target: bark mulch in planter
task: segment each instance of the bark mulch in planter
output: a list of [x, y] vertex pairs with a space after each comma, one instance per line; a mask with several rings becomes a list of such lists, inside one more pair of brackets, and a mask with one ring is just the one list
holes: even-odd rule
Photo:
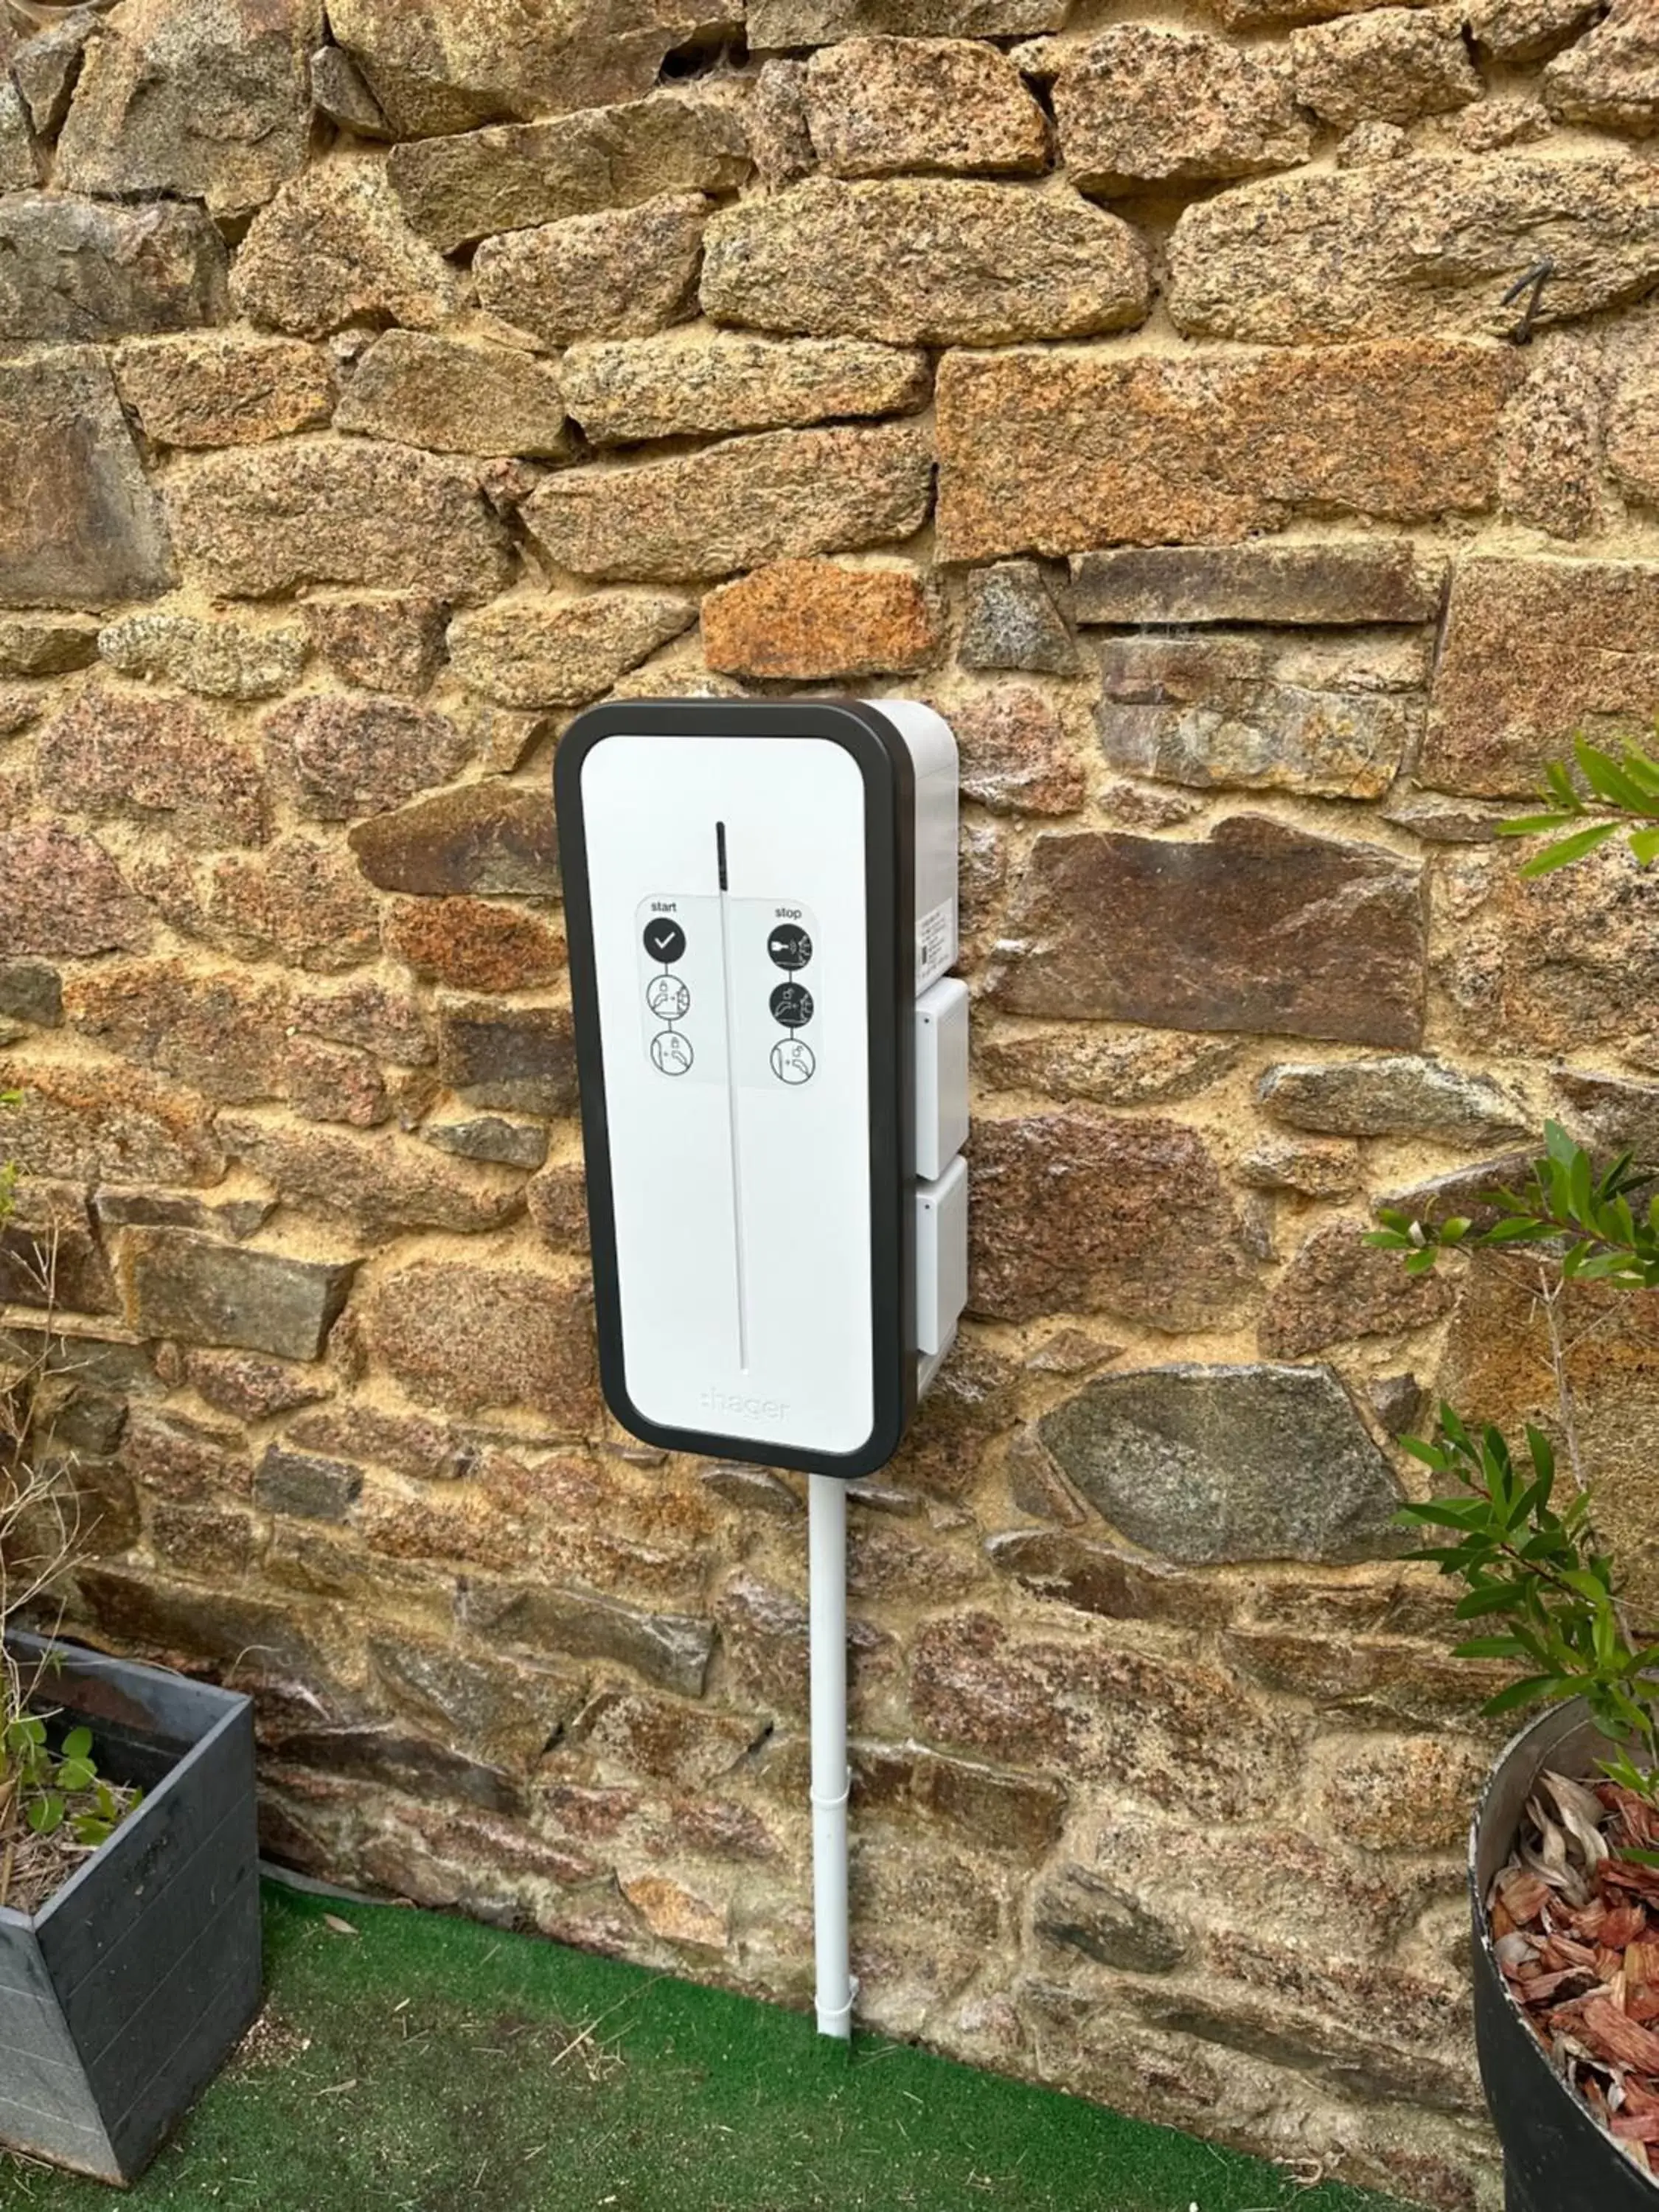
[[1510, 1987], [1557, 2069], [1639, 2167], [1659, 2176], [1659, 1867], [1633, 1863], [1626, 1852], [1659, 1850], [1659, 1813], [1629, 1791], [1607, 1781], [1587, 1785], [1546, 1771], [1529, 1802], [1516, 1851], [1493, 1883], [1488, 1903], [1495, 1953]]

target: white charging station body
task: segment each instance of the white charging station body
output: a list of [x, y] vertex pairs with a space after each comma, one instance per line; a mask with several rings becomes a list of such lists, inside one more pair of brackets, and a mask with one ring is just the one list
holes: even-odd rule
[[582, 1101], [602, 1372], [607, 1401], [627, 1429], [665, 1447], [855, 1478], [887, 1462], [966, 1300], [967, 990], [947, 975], [957, 955], [957, 753], [948, 724], [916, 702], [656, 701], [605, 705], [578, 717], [560, 745], [555, 775]]

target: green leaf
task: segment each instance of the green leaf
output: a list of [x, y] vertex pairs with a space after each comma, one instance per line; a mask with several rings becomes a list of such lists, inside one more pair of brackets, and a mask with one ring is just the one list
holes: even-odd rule
[[93, 1747], [93, 1735], [90, 1729], [80, 1726], [65, 1736], [61, 1749], [61, 1755], [64, 1759], [78, 1761], [89, 1759]]
[[1607, 822], [1577, 832], [1547, 848], [1523, 863], [1520, 872], [1527, 878], [1534, 878], [1575, 863], [1589, 854], [1618, 833], [1620, 824]]
[[63, 1824], [65, 1808], [62, 1796], [50, 1793], [29, 1801], [26, 1815], [27, 1824], [32, 1832], [39, 1837], [55, 1833]]
[[1526, 1704], [1546, 1698], [1558, 1699], [1577, 1691], [1577, 1685], [1553, 1675], [1540, 1675], [1524, 1679], [1506, 1687], [1484, 1704], [1482, 1710], [1488, 1716], [1495, 1717]]
[[1659, 855], [1659, 826], [1633, 830], [1630, 837], [1630, 847], [1634, 856], [1643, 866], [1650, 865]]
[[1528, 1656], [1526, 1646], [1513, 1635], [1480, 1638], [1468, 1640], [1454, 1646], [1452, 1656], [1462, 1659], [1482, 1660], [1522, 1657]]

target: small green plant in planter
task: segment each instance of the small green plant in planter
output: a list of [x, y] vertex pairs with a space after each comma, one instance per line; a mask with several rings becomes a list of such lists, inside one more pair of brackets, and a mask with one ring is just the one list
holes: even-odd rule
[[[1659, 2203], [1659, 1628], [1636, 1617], [1598, 1531], [1577, 1430], [1563, 1309], [1580, 1285], [1626, 1293], [1659, 1290], [1659, 1168], [1626, 1155], [1602, 1164], [1553, 1123], [1522, 1188], [1491, 1193], [1479, 1216], [1428, 1222], [1385, 1209], [1370, 1241], [1423, 1273], [1452, 1254], [1506, 1252], [1534, 1260], [1555, 1384], [1557, 1437], [1529, 1425], [1518, 1448], [1500, 1429], [1442, 1404], [1433, 1434], [1405, 1445], [1437, 1480], [1434, 1496], [1401, 1510], [1407, 1521], [1434, 1539], [1417, 1553], [1464, 1585], [1455, 1613], [1471, 1630], [1457, 1655], [1512, 1665], [1516, 1678], [1486, 1704], [1494, 1715], [1541, 1704], [1547, 1711], [1501, 1759], [1471, 1837], [1476, 2029], [1487, 2100], [1504, 2145], [1507, 2212], [1651, 2212]], [[1535, 878], [1577, 862], [1623, 834], [1644, 867], [1659, 858], [1659, 763], [1633, 746], [1616, 757], [1581, 739], [1574, 747], [1582, 787], [1563, 763], [1547, 768], [1547, 811], [1503, 825], [1506, 835], [1550, 837], [1522, 869]]]

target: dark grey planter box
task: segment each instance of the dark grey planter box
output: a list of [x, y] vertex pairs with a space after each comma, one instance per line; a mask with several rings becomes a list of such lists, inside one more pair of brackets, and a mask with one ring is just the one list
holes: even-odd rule
[[0, 2142], [114, 2184], [134, 2180], [243, 2034], [261, 2002], [261, 1959], [252, 1705], [246, 1698], [70, 1645], [17, 1635], [9, 1641], [27, 1666], [50, 1648], [57, 1660], [43, 1683], [41, 1703], [94, 1729], [96, 1762], [111, 1778], [144, 1788], [145, 1801], [34, 1917], [0, 1908]]

